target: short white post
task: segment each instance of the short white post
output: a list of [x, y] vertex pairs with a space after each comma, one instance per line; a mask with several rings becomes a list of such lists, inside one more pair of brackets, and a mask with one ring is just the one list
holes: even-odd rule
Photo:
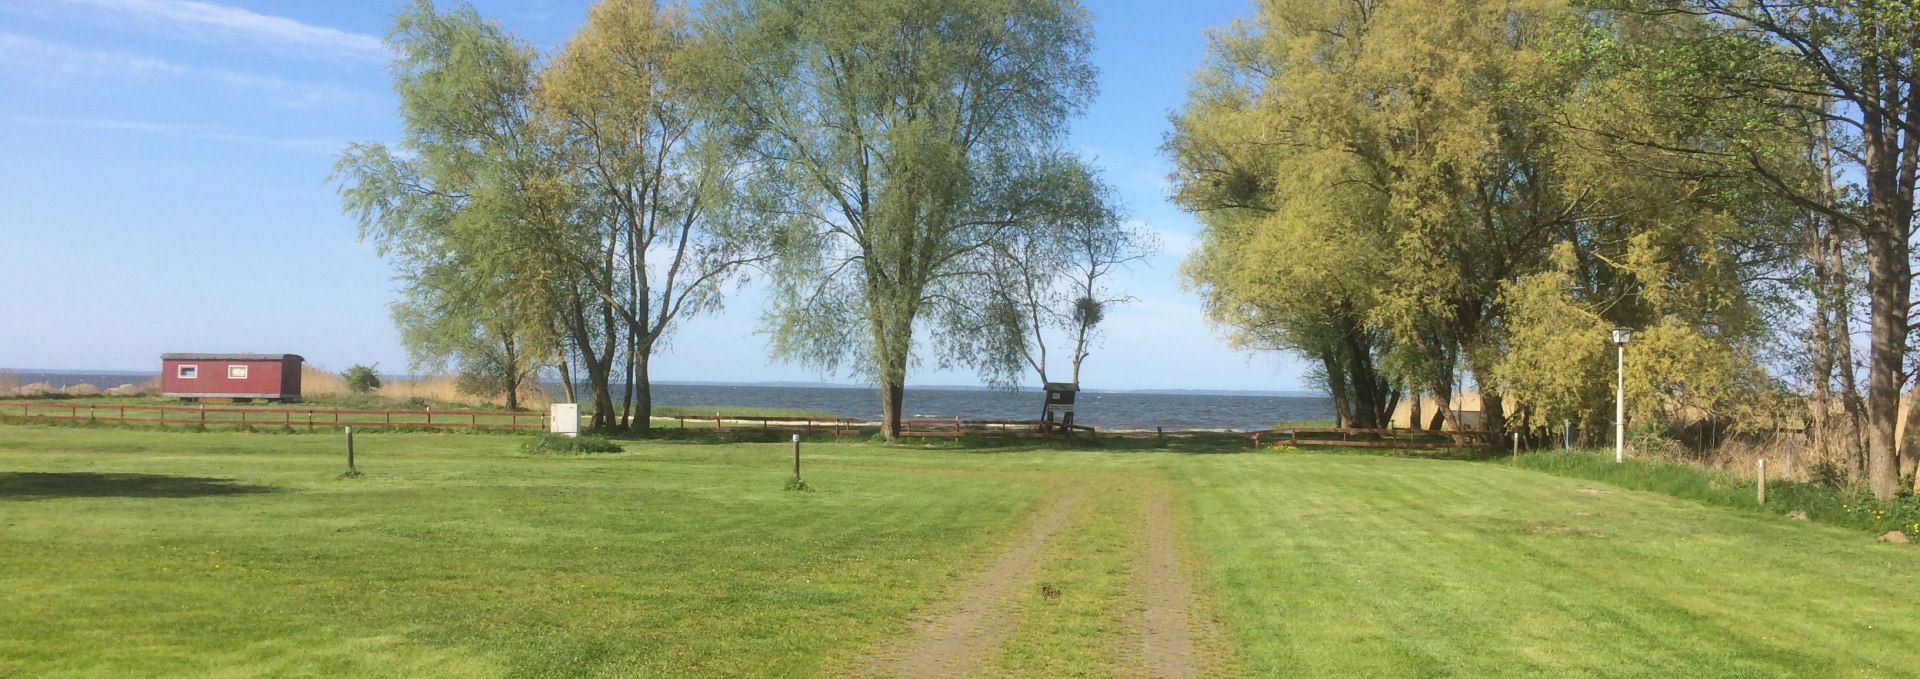
[[1616, 419], [1616, 463], [1624, 462], [1624, 342], [1618, 346], [1617, 361]]
[[1757, 495], [1758, 503], [1762, 505], [1766, 504], [1766, 487], [1767, 483], [1766, 462], [1766, 458], [1760, 458], [1758, 462], [1757, 487]]
[[794, 459], [794, 478], [798, 481], [801, 477], [801, 473], [800, 444], [801, 438], [799, 434], [792, 434], [792, 440]]

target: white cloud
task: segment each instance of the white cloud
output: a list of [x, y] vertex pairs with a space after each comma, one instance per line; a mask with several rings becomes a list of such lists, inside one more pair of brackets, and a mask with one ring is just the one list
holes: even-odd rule
[[239, 144], [262, 146], [325, 154], [335, 153], [346, 144], [342, 140], [326, 138], [282, 138], [243, 134], [226, 131], [213, 127], [131, 120], [105, 119], [65, 119], [14, 116], [4, 119], [8, 125], [52, 127], [111, 132], [126, 132]]
[[365, 98], [356, 92], [338, 87], [290, 82], [280, 78], [229, 70], [185, 65], [157, 58], [120, 52], [96, 50], [0, 32], [0, 68], [12, 70], [24, 77], [50, 82], [73, 78], [112, 78], [140, 80], [163, 76], [211, 81], [233, 89], [266, 96], [274, 103], [287, 108], [302, 109], [325, 106], [344, 106], [361, 102]]
[[84, 7], [115, 19], [138, 22], [146, 27], [165, 30], [169, 35], [184, 35], [205, 40], [243, 40], [264, 45], [332, 56], [380, 60], [388, 56], [383, 41], [378, 37], [307, 24], [287, 18], [258, 14], [249, 10], [187, 0], [62, 0], [66, 5]]

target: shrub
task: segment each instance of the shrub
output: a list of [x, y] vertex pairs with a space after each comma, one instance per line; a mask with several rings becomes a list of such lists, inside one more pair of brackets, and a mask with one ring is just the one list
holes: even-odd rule
[[371, 393], [381, 387], [381, 380], [375, 371], [374, 367], [356, 364], [342, 373], [342, 377], [345, 381], [348, 388], [354, 393], [363, 394]]
[[545, 434], [523, 444], [523, 451], [532, 454], [573, 454], [616, 453], [624, 451], [621, 446], [606, 438], [591, 436], [570, 437], [550, 434]]

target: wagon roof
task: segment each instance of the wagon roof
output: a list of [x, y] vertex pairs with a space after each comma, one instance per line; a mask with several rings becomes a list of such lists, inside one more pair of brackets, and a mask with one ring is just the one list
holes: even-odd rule
[[160, 357], [164, 360], [196, 360], [219, 361], [223, 360], [242, 361], [273, 361], [294, 360], [305, 361], [302, 357], [292, 354], [228, 354], [206, 353], [165, 353]]

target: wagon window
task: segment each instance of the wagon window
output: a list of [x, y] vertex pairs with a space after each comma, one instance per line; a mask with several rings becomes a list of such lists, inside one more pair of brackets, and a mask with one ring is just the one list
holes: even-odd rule
[[248, 376], [248, 366], [244, 365], [232, 365], [228, 366], [228, 379], [246, 379]]
[[197, 378], [197, 365], [179, 365], [177, 368], [177, 377], [185, 379], [192, 379]]

